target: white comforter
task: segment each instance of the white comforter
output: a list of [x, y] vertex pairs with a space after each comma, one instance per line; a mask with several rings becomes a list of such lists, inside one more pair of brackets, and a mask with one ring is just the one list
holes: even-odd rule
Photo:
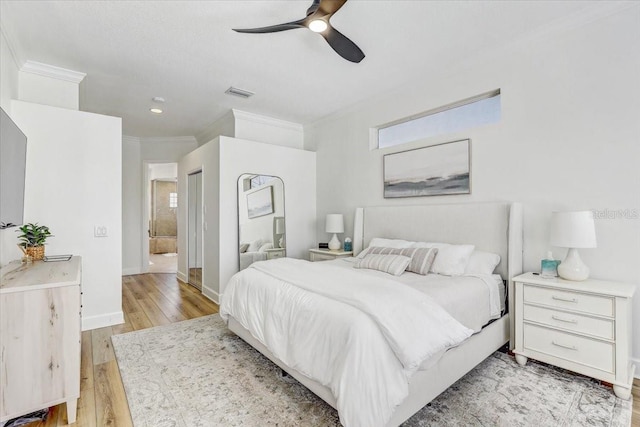
[[341, 422], [347, 427], [373, 427], [386, 425], [396, 407], [408, 394], [408, 379], [426, 359], [464, 341], [474, 332], [463, 326], [425, 294], [393, 281], [365, 275], [329, 264], [284, 258], [265, 262], [258, 262], [232, 277], [223, 296], [220, 312], [223, 319], [232, 316], [277, 357], [289, 366], [329, 388], [335, 396]]

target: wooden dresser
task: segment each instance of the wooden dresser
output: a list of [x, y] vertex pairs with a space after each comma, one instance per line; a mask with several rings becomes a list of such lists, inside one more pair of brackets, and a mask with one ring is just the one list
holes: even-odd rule
[[592, 377], [613, 384], [614, 393], [625, 400], [630, 397], [635, 365], [631, 361], [632, 314], [631, 309], [635, 285], [598, 280], [588, 280], [576, 282], [559, 279], [544, 279], [532, 273], [527, 273], [514, 278], [515, 285], [516, 311], [515, 355], [517, 362], [523, 365], [531, 358]]
[[22, 265], [18, 260], [0, 269], [0, 422], [38, 410], [66, 402], [68, 422], [74, 424], [76, 417], [77, 400], [80, 394], [81, 289], [81, 257], [73, 257], [70, 261], [50, 262], [37, 261], [32, 264]]

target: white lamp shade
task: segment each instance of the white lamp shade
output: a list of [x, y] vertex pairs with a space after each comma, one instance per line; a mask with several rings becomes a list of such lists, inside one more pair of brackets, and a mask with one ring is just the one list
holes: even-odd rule
[[284, 218], [276, 218], [275, 221], [276, 234], [284, 234]]
[[573, 211], [569, 212], [553, 212], [551, 220], [550, 243], [553, 246], [571, 248], [594, 248], [597, 246], [593, 213], [590, 211]]
[[344, 233], [344, 222], [342, 214], [328, 214], [326, 217], [326, 229], [325, 229], [327, 233]]

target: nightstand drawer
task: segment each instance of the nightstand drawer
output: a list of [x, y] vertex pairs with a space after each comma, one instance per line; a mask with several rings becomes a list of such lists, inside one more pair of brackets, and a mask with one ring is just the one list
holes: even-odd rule
[[539, 304], [592, 314], [613, 317], [614, 313], [614, 302], [613, 298], [609, 297], [585, 294], [577, 292], [573, 292], [554, 289], [550, 289], [524, 284], [524, 303], [530, 303]]
[[614, 344], [571, 334], [525, 323], [524, 326], [524, 349], [541, 353], [611, 373], [615, 372], [614, 360], [615, 356]]
[[574, 313], [569, 313], [541, 307], [524, 304], [523, 317], [525, 321], [530, 321], [589, 335], [611, 340], [614, 339], [614, 320], [594, 318]]
[[312, 256], [312, 260], [315, 261], [319, 261], [332, 260], [336, 259], [336, 256], [334, 255], [327, 254], [313, 253]]

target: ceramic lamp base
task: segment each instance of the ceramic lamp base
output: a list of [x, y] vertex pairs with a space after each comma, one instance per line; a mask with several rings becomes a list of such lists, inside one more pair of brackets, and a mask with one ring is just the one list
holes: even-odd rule
[[329, 246], [328, 244], [330, 250], [339, 250], [341, 247], [341, 243], [337, 237], [338, 236], [334, 233], [332, 238], [329, 242]]
[[581, 281], [586, 280], [589, 276], [589, 269], [580, 258], [577, 249], [573, 248], [570, 248], [565, 259], [558, 267], [558, 273], [560, 277], [566, 280], [577, 281]]

